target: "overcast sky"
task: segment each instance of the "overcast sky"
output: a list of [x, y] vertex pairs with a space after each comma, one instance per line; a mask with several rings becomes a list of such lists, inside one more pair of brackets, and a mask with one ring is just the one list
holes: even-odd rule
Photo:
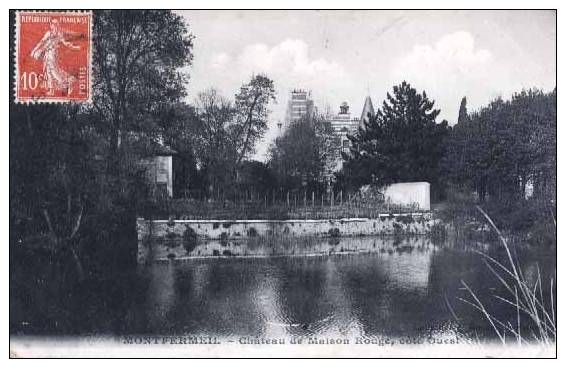
[[426, 91], [441, 111], [440, 117], [452, 124], [456, 121], [461, 97], [467, 96], [469, 111], [479, 108], [498, 96], [508, 99], [513, 92], [534, 87], [547, 91], [555, 88], [556, 56], [556, 24], [554, 11], [181, 11], [195, 37], [193, 64], [190, 68], [189, 101], [199, 92], [212, 86], [231, 99], [242, 83], [248, 80], [253, 73], [265, 73], [275, 81], [278, 103], [272, 106], [270, 130], [258, 147], [256, 157], [262, 159], [274, 133], [276, 122], [283, 121], [290, 88], [311, 89], [316, 106], [323, 111], [328, 105], [336, 113], [342, 100], [349, 102], [353, 115], [359, 116], [365, 96], [371, 95], [376, 110], [394, 85], [406, 80], [420, 91]]

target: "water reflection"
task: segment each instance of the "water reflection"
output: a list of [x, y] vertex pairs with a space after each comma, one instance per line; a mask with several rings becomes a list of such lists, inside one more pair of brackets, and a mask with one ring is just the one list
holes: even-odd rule
[[[472, 288], [492, 315], [503, 321], [516, 322], [516, 309], [497, 299], [494, 295], [505, 295], [505, 290], [485, 265], [473, 245], [460, 246], [436, 245], [425, 237], [400, 238], [388, 237], [359, 237], [336, 239], [255, 240], [233, 242], [211, 242], [201, 244], [189, 252], [179, 245], [140, 246], [150, 249], [152, 263], [146, 266], [140, 278], [146, 277], [149, 286], [145, 297], [133, 311], [137, 318], [128, 322], [142, 325], [131, 332], [158, 334], [186, 334], [234, 338], [249, 337], [281, 338], [297, 336], [312, 337], [367, 337], [418, 338], [456, 336], [461, 340], [493, 339], [495, 334], [482, 314], [461, 299], [466, 297], [462, 281]], [[522, 255], [521, 264], [528, 280], [540, 269], [542, 278], [554, 274], [555, 261], [552, 252], [540, 253], [531, 250]], [[505, 256], [496, 244], [484, 249], [494, 258], [504, 262]], [[543, 285], [544, 297], [549, 298], [548, 285]]]
[[254, 238], [246, 240], [213, 240], [200, 243], [188, 250], [180, 242], [170, 241], [166, 243], [157, 243], [149, 244], [142, 242], [138, 243], [138, 248], [144, 256], [147, 256], [149, 261], [166, 261], [172, 258], [179, 259], [188, 259], [218, 257], [251, 257], [255, 258], [266, 257], [313, 256], [335, 254], [344, 254], [353, 253], [357, 255], [364, 253], [410, 253], [414, 251], [426, 251], [431, 252], [439, 248], [428, 238], [415, 236], [416, 237], [366, 237], [332, 238]]
[[[29, 288], [16, 286], [10, 294], [13, 299], [11, 332], [18, 334], [90, 335], [95, 334], [128, 335], [183, 335], [228, 337], [237, 340], [241, 337], [265, 337], [274, 338], [299, 336], [314, 337], [399, 337], [456, 336], [463, 338], [494, 339], [495, 335], [486, 317], [460, 299], [473, 300], [463, 288], [464, 281], [494, 316], [502, 322], [517, 324], [516, 308], [496, 298], [496, 294], [508, 298], [509, 294], [475, 251], [480, 250], [498, 261], [506, 261], [507, 256], [499, 244], [436, 245], [426, 238], [359, 237], [337, 239], [251, 240], [247, 242], [213, 242], [199, 245], [190, 252], [180, 245], [140, 245], [150, 264], [138, 265], [137, 270], [111, 271], [106, 275], [84, 283], [71, 291], [52, 285], [30, 283]], [[556, 303], [550, 293], [550, 279], [556, 276], [556, 250], [523, 244], [516, 254], [526, 281], [542, 290], [545, 304]], [[528, 317], [521, 318], [522, 335], [532, 335]], [[58, 282], [54, 276], [45, 282]]]
[[[410, 335], [421, 332], [431, 324], [431, 317], [444, 325], [448, 320], [448, 314], [441, 314], [435, 295], [430, 296], [431, 265], [438, 247], [425, 238], [398, 239], [396, 238], [359, 238], [294, 240], [283, 243], [261, 243], [256, 241], [233, 243], [212, 242], [200, 245], [188, 254], [182, 251], [183, 246], [152, 246], [153, 258], [159, 261], [146, 268], [150, 281], [145, 309], [152, 332], [185, 333], [224, 336], [258, 336], [269, 337], [338, 335], [343, 336]], [[183, 257], [175, 259], [166, 258], [172, 254]], [[219, 254], [221, 247], [231, 253]]]
[[148, 274], [150, 282], [147, 293], [147, 300], [151, 307], [150, 311], [148, 313], [149, 327], [159, 327], [160, 322], [164, 319], [174, 304], [176, 299], [175, 294], [175, 267], [172, 265], [165, 265], [158, 269], [149, 269]]

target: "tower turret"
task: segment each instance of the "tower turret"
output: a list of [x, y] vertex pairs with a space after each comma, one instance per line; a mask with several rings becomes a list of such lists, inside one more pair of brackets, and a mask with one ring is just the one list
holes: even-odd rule
[[364, 127], [366, 122], [370, 119], [369, 118], [374, 116], [375, 114], [374, 108], [370, 96], [368, 95], [365, 100], [361, 116], [360, 117], [359, 125], [360, 127]]

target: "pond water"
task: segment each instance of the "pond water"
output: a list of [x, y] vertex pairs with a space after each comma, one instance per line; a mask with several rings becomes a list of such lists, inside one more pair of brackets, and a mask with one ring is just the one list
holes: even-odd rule
[[[137, 331], [161, 334], [211, 335], [231, 339], [244, 337], [279, 338], [294, 336], [368, 338], [382, 337], [403, 338], [440, 337], [450, 336], [464, 339], [489, 338], [495, 336], [488, 322], [476, 309], [461, 300], [472, 298], [463, 288], [463, 280], [498, 318], [515, 320], [515, 308], [492, 298], [502, 287], [474, 250], [488, 250], [490, 245], [480, 244], [466, 250], [439, 245], [424, 237], [403, 238], [383, 237], [224, 242], [202, 243], [188, 253], [182, 246], [151, 246], [154, 259], [160, 260], [139, 272], [149, 281], [146, 296], [137, 313], [144, 313], [144, 322]], [[537, 265], [532, 261], [524, 261], [525, 276], [535, 276]], [[547, 257], [539, 261], [539, 269], [549, 270], [553, 265]], [[491, 251], [501, 262], [506, 256]]]
[[[434, 337], [440, 340], [446, 337], [462, 341], [494, 339], [495, 335], [485, 317], [476, 309], [461, 300], [472, 298], [463, 287], [463, 281], [470, 287], [494, 316], [503, 321], [516, 322], [516, 308], [495, 299], [494, 294], [506, 295], [502, 286], [486, 266], [477, 250], [481, 250], [503, 262], [505, 258], [497, 244], [479, 244], [457, 247], [453, 244], [436, 244], [426, 237], [399, 238], [389, 237], [360, 237], [339, 239], [265, 240], [201, 243], [188, 252], [182, 245], [140, 245], [139, 248], [148, 248], [154, 262], [87, 288], [73, 299], [67, 310], [40, 317], [21, 303], [21, 298], [11, 292], [11, 332], [18, 334], [48, 333], [65, 334], [139, 335], [179, 335], [210, 336], [237, 342], [262, 338], [314, 337], [319, 338], [388, 338], [412, 340]], [[549, 277], [555, 274], [554, 250], [529, 250], [518, 253], [525, 277], [533, 282], [540, 271], [543, 278], [544, 295], [548, 299]], [[522, 326], [529, 327], [525, 320]]]

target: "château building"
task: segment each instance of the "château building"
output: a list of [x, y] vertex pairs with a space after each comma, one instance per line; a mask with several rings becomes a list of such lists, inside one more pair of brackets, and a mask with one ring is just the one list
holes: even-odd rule
[[340, 150], [345, 150], [349, 149], [349, 140], [346, 136], [352, 134], [356, 131], [358, 126], [360, 122], [360, 119], [355, 117], [351, 117], [351, 114], [349, 110], [349, 106], [347, 102], [342, 102], [339, 113], [331, 119], [331, 125], [335, 134], [340, 137]]
[[375, 114], [374, 108], [370, 96], [367, 96], [365, 100], [363, 109], [359, 121], [359, 127], [364, 127], [365, 125], [369, 120], [370, 116], [374, 116]]
[[375, 112], [373, 106], [370, 96], [367, 96], [365, 100], [363, 109], [360, 117], [352, 117], [350, 112], [348, 102], [342, 102], [339, 113], [335, 116], [331, 118], [331, 125], [335, 134], [340, 138], [336, 139], [339, 140], [340, 145], [338, 149], [340, 155], [337, 160], [337, 163], [335, 167], [335, 171], [339, 171], [343, 165], [343, 160], [340, 154], [343, 152], [348, 153], [350, 146], [350, 141], [347, 136], [356, 133], [359, 127], [364, 127], [364, 122], [368, 120], [370, 116], [374, 116]]
[[[357, 132], [359, 127], [363, 127], [370, 117], [375, 115], [373, 104], [369, 95], [365, 99], [363, 109], [360, 117], [352, 117], [349, 105], [346, 101], [342, 102], [338, 114], [325, 119], [330, 122], [335, 138], [336, 147], [335, 163], [329, 164], [334, 167], [329, 170], [329, 175], [342, 169], [343, 164], [342, 153], [348, 153], [350, 148], [350, 141], [347, 135], [352, 135]], [[294, 89], [290, 93], [284, 124], [280, 122], [277, 124], [279, 136], [283, 134], [290, 124], [304, 117], [313, 117], [316, 111], [310, 92], [302, 89]]]
[[299, 120], [304, 117], [312, 117], [314, 112], [314, 103], [311, 97], [311, 92], [305, 90], [299, 89], [295, 89], [290, 92], [290, 97], [287, 108], [286, 117], [284, 126], [287, 127], [293, 122]]

